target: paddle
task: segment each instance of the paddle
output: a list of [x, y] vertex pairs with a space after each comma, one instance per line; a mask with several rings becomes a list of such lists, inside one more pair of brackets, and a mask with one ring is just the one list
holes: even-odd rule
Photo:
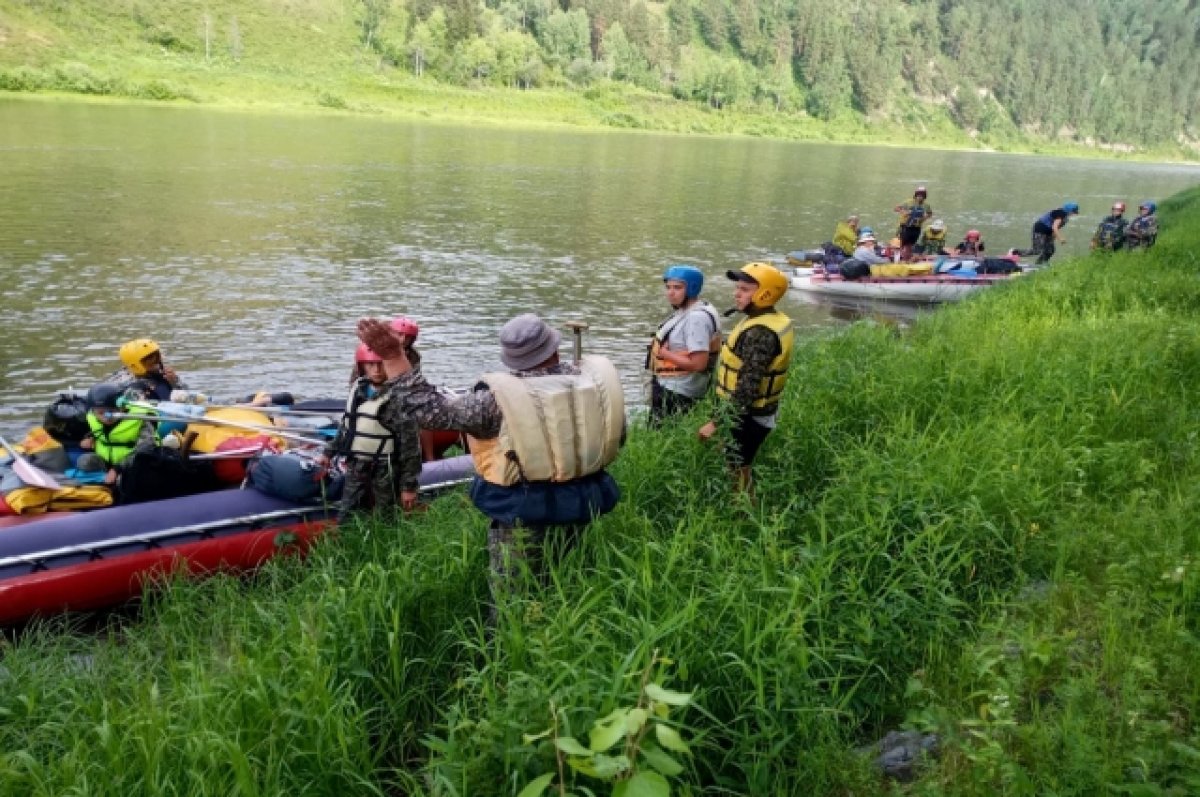
[[14, 459], [13, 469], [16, 475], [28, 486], [37, 487], [53, 490], [61, 490], [61, 485], [48, 474], [28, 461], [0, 435], [0, 443]]

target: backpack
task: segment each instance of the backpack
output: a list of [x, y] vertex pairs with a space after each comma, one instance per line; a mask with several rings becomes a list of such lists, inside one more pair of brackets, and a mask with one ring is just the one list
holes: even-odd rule
[[843, 279], [852, 281], [871, 276], [871, 269], [870, 265], [856, 259], [851, 258], [844, 261], [838, 267]]
[[156, 447], [136, 449], [121, 464], [117, 494], [118, 504], [130, 504], [175, 498], [223, 489], [225, 485], [215, 475], [211, 461], [190, 461], [175, 449]]
[[297, 452], [288, 452], [281, 454], [268, 454], [257, 457], [251, 461], [247, 468], [249, 482], [257, 490], [267, 495], [298, 503], [307, 503], [336, 500], [340, 496], [345, 477], [322, 468], [314, 458]]
[[46, 409], [42, 425], [52, 438], [64, 444], [77, 444], [90, 433], [86, 420], [88, 408], [84, 398], [73, 393], [61, 393]]

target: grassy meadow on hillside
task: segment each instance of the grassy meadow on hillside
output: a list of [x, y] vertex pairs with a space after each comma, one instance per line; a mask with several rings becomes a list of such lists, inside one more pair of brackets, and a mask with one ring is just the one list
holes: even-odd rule
[[[584, 741], [613, 710], [635, 705], [647, 677], [692, 699], [664, 720], [691, 748], [651, 762], [637, 793], [783, 795], [1194, 794], [1200, 792], [1200, 403], [1200, 189], [1162, 203], [1163, 233], [1155, 250], [1069, 260], [922, 319], [909, 330], [864, 321], [799, 345], [780, 421], [758, 462], [760, 500], [752, 506], [730, 498], [721, 461], [694, 439], [695, 418], [658, 432], [637, 424], [613, 471], [625, 494], [617, 510], [596, 522], [544, 587], [526, 582], [490, 639], [482, 626], [487, 589], [484, 521], [461, 492], [438, 498], [424, 514], [354, 527], [324, 541], [306, 562], [276, 561], [253, 579], [177, 583], [97, 636], [51, 621], [0, 647], [0, 795], [323, 794], [515, 795], [538, 775], [559, 771], [548, 728]], [[940, 751], [911, 785], [883, 780], [859, 748], [900, 727], [939, 734]], [[564, 769], [571, 792], [608, 794], [606, 782]]]
[[[782, 138], [1194, 160], [1197, 156], [1195, 34], [1186, 10], [1162, 3], [1131, 12], [1115, 3], [1085, 8], [1055, 0], [1050, 5], [967, 0], [946, 14], [934, 0], [880, 0], [868, 14], [858, 5], [831, 6], [808, 0], [761, 3], [751, 0], [586, 0], [569, 3], [531, 0], [209, 0], [202, 4], [171, 0], [0, 0], [0, 91], [51, 93], [266, 108], [318, 109], [507, 124], [563, 125]], [[1048, 16], [1061, 19], [1051, 32], [1040, 21]]]

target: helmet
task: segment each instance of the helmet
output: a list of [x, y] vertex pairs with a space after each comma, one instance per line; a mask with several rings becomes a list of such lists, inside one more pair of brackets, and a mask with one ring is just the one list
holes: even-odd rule
[[662, 278], [664, 282], [671, 280], [677, 280], [685, 283], [685, 296], [689, 299], [695, 298], [700, 294], [704, 279], [703, 273], [695, 266], [684, 264], [677, 264], [668, 267], [664, 272]]
[[360, 343], [357, 348], [355, 354], [355, 361], [356, 365], [367, 363], [379, 363], [383, 362], [382, 358], [365, 344]]
[[389, 326], [394, 330], [405, 336], [410, 344], [415, 341], [419, 333], [419, 327], [415, 321], [405, 316], [400, 316], [393, 319], [389, 322]]
[[105, 408], [110, 409], [118, 409], [120, 400], [124, 394], [124, 390], [111, 382], [103, 382], [95, 385], [90, 388], [87, 395], [87, 405], [89, 409]]
[[863, 236], [869, 236], [873, 238], [874, 236], [873, 227], [868, 226], [860, 228], [860, 238]]
[[861, 233], [858, 239], [858, 243], [861, 244], [869, 242], [874, 243], [876, 239], [873, 233], [868, 230]]
[[926, 186], [922, 185], [918, 185], [914, 193], [914, 196], [918, 194], [926, 195], [927, 197], [928, 193]]
[[1075, 214], [1079, 214], [1079, 206], [1076, 202], [1068, 201], [1063, 204], [1063, 210], [1068, 213]]
[[980, 239], [981, 235], [978, 230], [973, 229], [966, 232], [966, 239], [970, 241], [977, 241]]
[[1145, 208], [1149, 210], [1151, 214], [1155, 213], [1157, 209], [1156, 203], [1152, 201], [1147, 200], [1140, 205], [1141, 208]]
[[930, 229], [934, 231], [940, 231], [945, 230], [946, 226], [944, 220], [940, 219], [936, 219], [930, 224]]
[[155, 354], [160, 354], [160, 347], [154, 340], [142, 338], [129, 341], [122, 345], [119, 351], [119, 357], [127, 369], [135, 376], [145, 376], [147, 372], [142, 363], [145, 358]]
[[736, 270], [727, 271], [728, 278], [736, 280], [748, 278], [757, 284], [758, 288], [752, 296], [751, 301], [754, 306], [761, 309], [772, 307], [786, 293], [788, 286], [788, 279], [776, 268], [768, 263], [760, 262], [751, 262]]
[[1126, 209], [1126, 206], [1124, 202], [1119, 201], [1112, 204], [1112, 210], [1116, 213], [1124, 213]]
[[888, 246], [892, 248], [898, 248], [902, 246], [902, 242], [901, 238], [897, 236], [889, 240]]

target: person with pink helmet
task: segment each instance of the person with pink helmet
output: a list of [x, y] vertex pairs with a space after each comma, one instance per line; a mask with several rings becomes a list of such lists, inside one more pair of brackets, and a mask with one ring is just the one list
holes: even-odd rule
[[[355, 353], [355, 375], [336, 437], [325, 449], [326, 460], [341, 458], [346, 476], [338, 513], [339, 523], [352, 512], [360, 510], [390, 511], [398, 504], [405, 510], [415, 508], [417, 500], [418, 478], [421, 471], [421, 449], [417, 424], [410, 419], [389, 429], [379, 422], [379, 408], [388, 397], [383, 359], [366, 345], [359, 343]], [[410, 342], [417, 334], [417, 325], [408, 318], [398, 318], [391, 322], [392, 328], [402, 332]], [[420, 357], [414, 351], [410, 356]]]

